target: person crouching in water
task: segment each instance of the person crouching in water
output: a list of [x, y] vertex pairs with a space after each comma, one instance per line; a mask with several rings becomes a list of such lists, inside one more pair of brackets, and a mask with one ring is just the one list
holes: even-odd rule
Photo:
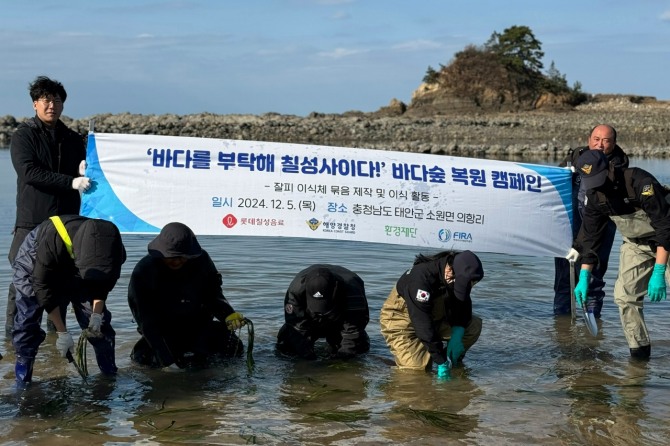
[[132, 349], [131, 358], [135, 362], [152, 367], [167, 367], [175, 363], [179, 368], [205, 365], [207, 359], [215, 355], [232, 356], [241, 356], [244, 350], [243, 344], [233, 332], [243, 326], [244, 316], [233, 309], [222, 292], [222, 277], [209, 255], [200, 245], [193, 231], [183, 223], [173, 222], [164, 226], [157, 237], [148, 244], [148, 254], [137, 263], [131, 275], [128, 292], [128, 302], [139, 332], [142, 336]]
[[315, 264], [297, 273], [287, 289], [284, 301], [284, 309], [285, 323], [278, 332], [276, 346], [278, 351], [289, 356], [297, 356], [304, 359], [316, 359], [317, 355], [314, 351], [315, 342], [320, 338], [325, 338], [330, 348], [329, 355], [334, 358], [345, 359], [367, 352], [370, 347], [370, 341], [365, 329], [369, 321], [369, 310], [363, 280], [355, 273], [341, 266], [324, 264]]
[[21, 245], [13, 264], [13, 283], [16, 289], [17, 312], [15, 317], [12, 339], [16, 354], [15, 370], [17, 387], [24, 388], [32, 381], [33, 367], [38, 348], [47, 336], [40, 326], [44, 310], [54, 325], [58, 335], [56, 346], [62, 357], [70, 359], [74, 348], [73, 338], [67, 329], [64, 315], [67, 305], [71, 303], [78, 323], [82, 330], [88, 329], [87, 338], [94, 349], [98, 366], [104, 375], [113, 375], [117, 373], [115, 361], [115, 332], [111, 325], [112, 316], [104, 303], [118, 280], [126, 255], [118, 228], [112, 222], [73, 215], [50, 217], [30, 232]]
[[[471, 288], [485, 276], [480, 259], [470, 251], [457, 252], [453, 251], [446, 251], [431, 256], [417, 255], [412, 267], [401, 276], [382, 307], [380, 317], [381, 332], [395, 359], [396, 365], [401, 369], [429, 370], [434, 362], [438, 365], [438, 376], [444, 377], [448, 376], [450, 364], [456, 365], [463, 357], [465, 353], [478, 339], [482, 329], [482, 319], [472, 314]], [[442, 340], [448, 340], [446, 350]]]

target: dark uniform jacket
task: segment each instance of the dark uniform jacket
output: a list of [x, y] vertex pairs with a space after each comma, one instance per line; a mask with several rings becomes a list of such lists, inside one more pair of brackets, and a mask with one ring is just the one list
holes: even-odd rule
[[[628, 167], [629, 161], [628, 157], [620, 146], [616, 145], [614, 149], [607, 157], [608, 161], [615, 164], [617, 166], [623, 168]], [[570, 149], [567, 155], [559, 165], [559, 167], [566, 167], [568, 162], [575, 166], [577, 160], [586, 150], [590, 150], [589, 146], [584, 146], [574, 149]], [[576, 172], [575, 174], [579, 179], [579, 176]]]
[[[583, 211], [583, 204], [585, 196], [585, 190], [580, 185], [581, 181], [581, 177], [577, 172], [573, 172], [572, 176], [573, 188], [573, 209], [575, 212], [579, 211], [581, 215]], [[615, 168], [625, 169], [629, 167], [629, 159], [623, 150], [616, 144], [614, 149], [610, 154], [606, 156], [610, 165]], [[591, 149], [587, 146], [569, 150], [567, 155], [559, 165], [559, 167], [566, 167], [570, 162], [570, 165], [574, 166], [578, 158], [586, 151]], [[579, 228], [574, 228], [575, 235]]]
[[[368, 346], [369, 340], [364, 330], [369, 321], [369, 310], [363, 280], [355, 273], [343, 267], [337, 265], [315, 264], [299, 272], [294, 278], [290, 284], [285, 295], [284, 303], [285, 329], [293, 329], [305, 341], [292, 347], [297, 348], [299, 354], [305, 356], [318, 338], [325, 337], [329, 340], [341, 336], [341, 345], [332, 347], [338, 347], [338, 353], [352, 355], [360, 353], [361, 345]], [[323, 268], [328, 268], [338, 282], [332, 310], [318, 317], [311, 313], [307, 307], [305, 277], [314, 271]]]
[[[446, 358], [443, 344], [439, 330], [440, 320], [436, 321], [433, 314], [446, 314], [446, 319], [449, 325], [465, 327], [469, 324], [472, 317], [472, 302], [469, 296], [463, 301], [457, 298], [454, 294], [452, 286], [448, 286], [444, 278], [444, 273], [448, 258], [444, 257], [436, 260], [425, 262], [413, 266], [396, 282], [396, 289], [399, 295], [403, 297], [407, 305], [409, 315], [417, 336], [423, 343], [431, 355], [438, 364], [444, 363]], [[444, 309], [434, 307], [437, 305], [444, 305]]]
[[39, 305], [49, 313], [57, 307], [67, 305], [73, 298], [82, 301], [96, 299], [106, 300], [107, 296], [120, 276], [121, 266], [125, 260], [126, 255], [118, 229], [109, 223], [110, 231], [102, 237], [98, 234], [89, 234], [79, 233], [80, 228], [90, 218], [74, 215], [62, 215], [61, 219], [73, 244], [75, 259], [72, 259], [63, 240], [50, 219], [46, 220], [32, 231], [26, 238], [14, 262], [14, 284], [18, 291], [25, 296], [30, 296], [34, 293]]
[[178, 270], [169, 269], [160, 259], [148, 255], [141, 259], [133, 270], [129, 284], [128, 301], [132, 314], [138, 326], [138, 330], [161, 358], [171, 358], [169, 350], [173, 342], [182, 339], [195, 339], [202, 330], [208, 330], [214, 317], [222, 323], [234, 310], [222, 293], [222, 277], [207, 252], [202, 249], [202, 254], [186, 263]]
[[[581, 230], [574, 246], [583, 256], [582, 262], [588, 264], [597, 264], [597, 251], [600, 245], [601, 235], [608, 221], [610, 216], [624, 216], [643, 211], [649, 221], [653, 234], [643, 234], [645, 239], [635, 240], [636, 242], [649, 244], [655, 252], [656, 246], [661, 246], [670, 252], [670, 205], [667, 200], [667, 190], [649, 173], [639, 168], [615, 169], [610, 165], [608, 177], [612, 183], [605, 183], [606, 193], [595, 188], [587, 192], [584, 217]], [[628, 236], [623, 229], [619, 228], [623, 235]]]
[[56, 124], [55, 141], [42, 121], [35, 117], [19, 125], [12, 136], [10, 147], [12, 163], [17, 174], [16, 227], [32, 229], [49, 217], [55, 215], [76, 214], [80, 213], [80, 196], [77, 190], [72, 189], [73, 179], [79, 175], [78, 170], [80, 162], [85, 159], [86, 151], [83, 138], [60, 121]]

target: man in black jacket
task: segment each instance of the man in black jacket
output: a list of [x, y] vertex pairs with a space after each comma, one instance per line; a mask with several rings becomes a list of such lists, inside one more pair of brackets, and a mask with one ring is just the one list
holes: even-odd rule
[[651, 342], [644, 318], [643, 307], [645, 293], [653, 303], [666, 299], [666, 281], [670, 281], [670, 273], [667, 269], [670, 249], [670, 193], [649, 173], [639, 168], [617, 169], [610, 164], [603, 153], [596, 151], [587, 151], [576, 161], [575, 168], [580, 173], [586, 194], [583, 222], [578, 236], [573, 246], [582, 256], [582, 264], [578, 283], [575, 289], [576, 300], [581, 304], [586, 298], [593, 268], [598, 262], [598, 255], [607, 225], [610, 220], [614, 222], [622, 237], [620, 252], [618, 276], [614, 287], [614, 299], [619, 308], [621, 322], [632, 358], [646, 360], [650, 356]]
[[[10, 152], [13, 165], [17, 175], [16, 221], [14, 227], [14, 235], [8, 257], [11, 265], [23, 240], [30, 231], [49, 217], [55, 215], [78, 214], [80, 210], [80, 193], [88, 189], [90, 185], [90, 179], [84, 176], [86, 151], [83, 138], [77, 133], [69, 129], [60, 119], [67, 94], [62, 84], [41, 75], [30, 86], [29, 90], [36, 116], [19, 125], [12, 137], [10, 144]], [[6, 309], [5, 333], [10, 337], [16, 311], [14, 285], [10, 284]]]
[[[602, 123], [593, 128], [589, 136], [588, 146], [572, 150], [559, 166], [561, 167], [574, 166], [579, 156], [589, 150], [597, 150], [602, 152], [613, 167], [622, 168], [627, 168], [629, 164], [628, 157], [616, 142], [617, 134], [613, 127]], [[599, 319], [605, 295], [604, 288], [605, 284], [604, 277], [608, 267], [609, 258], [616, 231], [616, 227], [613, 222], [609, 222], [606, 227], [598, 254], [599, 262], [594, 267], [588, 293], [587, 308], [593, 313], [595, 317]], [[577, 274], [581, 266], [572, 250], [566, 258], [561, 257], [555, 258], [554, 303], [554, 315], [571, 314], [570, 266], [569, 260], [574, 260]], [[574, 171], [572, 177], [573, 183], [572, 192], [573, 214], [573, 240], [576, 238], [582, 223], [582, 217], [584, 210], [584, 203], [585, 191], [580, 181], [580, 175]]]
[[284, 298], [284, 309], [285, 323], [278, 332], [277, 349], [284, 354], [297, 356], [306, 359], [315, 359], [314, 345], [318, 339], [325, 338], [330, 348], [331, 356], [345, 359], [369, 351], [370, 341], [365, 329], [369, 321], [369, 312], [363, 280], [355, 273], [341, 266], [324, 264], [315, 264], [297, 273], [289, 286]]
[[172, 222], [164, 226], [158, 236], [148, 244], [148, 254], [139, 261], [132, 272], [128, 292], [128, 302], [142, 338], [135, 344], [130, 356], [135, 362], [152, 367], [167, 367], [175, 363], [180, 368], [203, 365], [207, 359], [216, 355], [229, 356], [240, 356], [245, 348], [234, 332], [244, 324], [244, 317], [229, 304], [222, 291], [222, 277], [209, 255], [200, 245], [191, 229], [182, 223]]
[[50, 217], [28, 234], [19, 249], [13, 265], [13, 281], [16, 291], [16, 301], [17, 311], [12, 339], [16, 354], [15, 370], [17, 386], [23, 389], [32, 379], [33, 366], [38, 349], [46, 336], [40, 325], [44, 311], [53, 323], [59, 336], [55, 345], [63, 358], [72, 355], [74, 343], [71, 335], [68, 331], [61, 310], [71, 304], [80, 328], [88, 330], [88, 340], [94, 348], [97, 362], [103, 375], [114, 375], [117, 371], [114, 352], [115, 332], [111, 326], [111, 314], [104, 303], [118, 280], [126, 254], [118, 228], [112, 222], [75, 215], [63, 215]]

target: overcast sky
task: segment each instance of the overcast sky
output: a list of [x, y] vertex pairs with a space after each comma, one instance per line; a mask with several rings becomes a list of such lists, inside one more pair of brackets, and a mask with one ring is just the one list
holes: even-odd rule
[[408, 103], [429, 67], [438, 68], [469, 44], [481, 45], [493, 34], [515, 25], [528, 26], [542, 45], [545, 69], [553, 62], [571, 85], [578, 80], [585, 92], [647, 95], [670, 101], [670, 0], [529, 0], [525, 1], [505, 0], [273, 0], [117, 0], [109, 1], [75, 0], [62, 1], [33, 0], [1, 2], [0, 19], [0, 115], [32, 116], [34, 110], [26, 87], [38, 75], [46, 75], [63, 82], [68, 93], [64, 114], [76, 119], [102, 113], [183, 114], [206, 112], [221, 114], [260, 114], [268, 112], [305, 116], [311, 112], [340, 113], [350, 110], [375, 111], [395, 98]]

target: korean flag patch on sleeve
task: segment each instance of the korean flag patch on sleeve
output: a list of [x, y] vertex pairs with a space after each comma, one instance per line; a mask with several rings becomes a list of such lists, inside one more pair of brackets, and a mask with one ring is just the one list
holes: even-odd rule
[[430, 297], [430, 293], [426, 291], [419, 289], [416, 295], [415, 300], [419, 302], [428, 302]]

